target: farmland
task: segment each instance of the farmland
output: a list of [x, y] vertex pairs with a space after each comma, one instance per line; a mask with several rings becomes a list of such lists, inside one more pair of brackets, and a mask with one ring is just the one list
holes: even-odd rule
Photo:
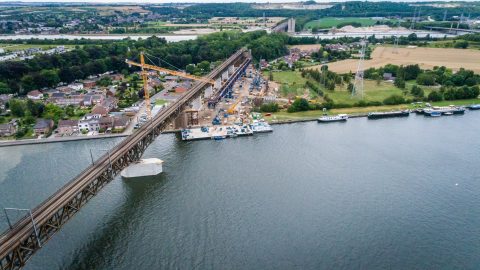
[[[422, 69], [432, 69], [436, 66], [445, 66], [453, 70], [457, 70], [461, 68], [472, 70], [475, 72], [480, 72], [480, 67], [478, 64], [480, 61], [480, 51], [467, 49], [439, 48], [425, 48], [421, 47], [409, 48], [398, 48], [398, 53], [393, 53], [393, 47], [388, 47], [380, 46], [375, 48], [371, 55], [371, 59], [365, 60], [364, 65], [365, 70], [371, 67], [379, 68], [384, 66], [387, 64], [402, 65], [419, 64]], [[355, 72], [359, 60], [350, 59], [339, 61], [328, 64], [329, 70], [338, 73], [342, 73]], [[320, 68], [320, 66], [315, 66], [314, 68]]]

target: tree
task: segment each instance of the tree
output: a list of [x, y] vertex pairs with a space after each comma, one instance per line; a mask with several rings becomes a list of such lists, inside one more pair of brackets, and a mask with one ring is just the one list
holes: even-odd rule
[[393, 105], [402, 104], [406, 102], [405, 98], [402, 96], [395, 94], [392, 95], [384, 99], [383, 103], [386, 105]]
[[99, 80], [98, 80], [96, 84], [100, 86], [105, 87], [110, 86], [112, 84], [112, 80], [109, 76], [105, 76], [103, 77]]
[[9, 107], [13, 116], [20, 117], [26, 116], [25, 115], [26, 107], [24, 102], [20, 100], [16, 99], [12, 99], [10, 100], [9, 101]]
[[44, 83], [37, 85], [39, 87], [49, 87], [56, 86], [60, 81], [60, 79], [56, 71], [54, 70], [42, 70], [40, 73], [40, 75], [43, 79]]
[[12, 93], [12, 91], [8, 85], [9, 84], [3, 83], [5, 82], [0, 82], [0, 94], [8, 94]]
[[435, 85], [435, 75], [428, 73], [422, 73], [417, 77], [416, 82], [421, 85], [432, 86], [430, 85]]
[[405, 80], [404, 82], [403, 78], [399, 77], [396, 77], [394, 83], [395, 86], [401, 89], [404, 89], [405, 87]]
[[420, 98], [424, 97], [424, 93], [423, 89], [416, 85], [413, 85], [410, 91], [411, 94], [416, 97]]
[[465, 49], [469, 46], [469, 42], [464, 40], [459, 41], [455, 42], [454, 47], [454, 48], [458, 48]]
[[288, 109], [288, 112], [308, 111], [310, 107], [308, 102], [306, 99], [302, 98], [297, 98], [290, 106]]
[[441, 101], [443, 98], [442, 93], [441, 93], [438, 91], [433, 91], [427, 96], [429, 97], [427, 97], [429, 101]]
[[38, 117], [42, 115], [44, 110], [44, 104], [39, 102], [35, 102], [32, 100], [28, 100], [26, 106], [31, 115], [35, 117]]

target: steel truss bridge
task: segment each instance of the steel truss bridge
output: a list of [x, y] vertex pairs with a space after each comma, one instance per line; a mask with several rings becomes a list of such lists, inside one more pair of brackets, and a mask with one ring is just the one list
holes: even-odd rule
[[[207, 87], [212, 87], [206, 82], [199, 82], [177, 100], [161, 111], [135, 132], [83, 171], [77, 176], [31, 211], [31, 216], [27, 216], [12, 224], [10, 228], [0, 235], [0, 270], [6, 270], [21, 269], [30, 258], [56, 233], [91, 199], [106, 185], [111, 181], [125, 168], [131, 163], [139, 160], [148, 146], [154, 141], [170, 123], [186, 109], [193, 100], [199, 98]], [[243, 48], [236, 52], [209, 74], [206, 78], [213, 80], [220, 78], [219, 89], [212, 94], [217, 98], [230, 91], [232, 78], [238, 79], [240, 71], [246, 67], [251, 60], [251, 54]], [[221, 84], [222, 79], [229, 83]]]

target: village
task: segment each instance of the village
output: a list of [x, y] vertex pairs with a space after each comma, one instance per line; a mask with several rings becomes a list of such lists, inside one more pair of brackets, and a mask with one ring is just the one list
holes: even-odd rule
[[[87, 79], [49, 89], [29, 91], [24, 98], [4, 94], [0, 95], [0, 118], [7, 119], [7, 123], [0, 124], [0, 137], [7, 139], [35, 139], [69, 137], [81, 138], [109, 134], [119, 134], [128, 135], [147, 121], [146, 108], [147, 104], [140, 98], [141, 85], [138, 72], [126, 77], [122, 74], [109, 72], [96, 76], [91, 76]], [[164, 74], [159, 75], [155, 72], [149, 72], [148, 86], [152, 94], [150, 105], [154, 114], [169, 103], [174, 101], [193, 85], [190, 80]], [[34, 123], [28, 124], [27, 116], [22, 118], [13, 116], [8, 119], [6, 115], [14, 115], [12, 105], [19, 102], [26, 104], [34, 104], [43, 110], [43, 116], [49, 108], [54, 108], [56, 114], [49, 118], [41, 117], [34, 119]]]

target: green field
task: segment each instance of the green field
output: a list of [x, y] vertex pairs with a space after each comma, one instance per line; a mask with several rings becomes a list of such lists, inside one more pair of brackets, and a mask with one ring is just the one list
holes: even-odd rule
[[[300, 71], [282, 71], [278, 72], [273, 72], [273, 80], [281, 85], [280, 94], [285, 97], [300, 96], [304, 95], [305, 91], [306, 91], [305, 86], [306, 79], [302, 77]], [[381, 102], [386, 98], [394, 94], [403, 95], [403, 91], [395, 86], [391, 83], [382, 81], [378, 85], [376, 81], [370, 80], [364, 80], [364, 99], [367, 101], [377, 101]], [[324, 94], [328, 95], [335, 103], [348, 104], [353, 104], [359, 101], [357, 98], [353, 98], [347, 89], [347, 85], [345, 83], [342, 87], [337, 85], [334, 91], [324, 90]], [[310, 98], [317, 98], [316, 94], [310, 91]], [[411, 83], [407, 86], [408, 90], [415, 83]], [[428, 94], [429, 90], [425, 88], [425, 92]], [[264, 75], [268, 77], [268, 74]]]
[[336, 27], [340, 24], [349, 23], [355, 23], [353, 22], [359, 23], [363, 26], [369, 26], [373, 25], [378, 21], [371, 18], [367, 18], [363, 17], [363, 18], [350, 17], [340, 18], [327, 17], [317, 20], [309, 21], [309, 22], [305, 24], [305, 29], [310, 29], [314, 27], [321, 28], [327, 28]]

